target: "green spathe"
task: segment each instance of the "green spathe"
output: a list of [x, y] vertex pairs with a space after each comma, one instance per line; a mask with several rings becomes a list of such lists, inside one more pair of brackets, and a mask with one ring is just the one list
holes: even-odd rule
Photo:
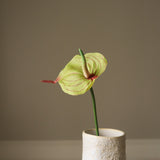
[[107, 61], [105, 57], [100, 53], [86, 53], [85, 55], [87, 67], [89, 74], [87, 79], [85, 75], [84, 76], [83, 66], [82, 57], [79, 55], [74, 56], [72, 59], [59, 74], [57, 78], [56, 82], [58, 81], [63, 91], [68, 94], [73, 95], [79, 95], [83, 94], [89, 90], [92, 86], [94, 83], [96, 78], [100, 76], [105, 70], [107, 66]]

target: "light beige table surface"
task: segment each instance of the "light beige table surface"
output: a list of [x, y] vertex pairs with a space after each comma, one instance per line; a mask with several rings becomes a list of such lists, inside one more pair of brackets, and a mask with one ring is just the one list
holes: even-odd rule
[[[68, 141], [0, 141], [0, 160], [81, 160], [82, 150], [82, 146], [81, 141], [70, 141], [66, 140]], [[160, 139], [134, 139], [130, 140], [127, 140], [126, 143], [127, 160], [160, 160]]]

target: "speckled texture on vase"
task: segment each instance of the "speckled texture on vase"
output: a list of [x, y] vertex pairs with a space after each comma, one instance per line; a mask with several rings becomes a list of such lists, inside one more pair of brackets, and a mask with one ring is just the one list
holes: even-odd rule
[[[83, 131], [83, 135], [82, 133], [83, 139], [83, 147], [82, 160], [124, 160], [126, 159], [125, 146], [125, 136], [124, 132], [118, 130], [110, 129], [99, 129], [100, 135], [101, 136], [96, 136], [95, 133], [95, 129], [91, 130]], [[108, 132], [111, 132], [108, 137]], [[91, 132], [89, 133], [87, 133], [87, 131]], [[115, 133], [117, 132], [118, 134]]]

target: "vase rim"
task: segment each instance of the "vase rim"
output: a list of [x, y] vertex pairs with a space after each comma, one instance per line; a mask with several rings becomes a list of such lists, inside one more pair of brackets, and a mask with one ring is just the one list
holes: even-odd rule
[[[125, 136], [125, 132], [122, 131], [117, 129], [107, 128], [99, 128], [99, 131], [105, 130], [108, 131], [113, 131], [111, 132], [117, 131], [114, 133], [117, 133], [117, 135], [111, 136], [112, 135], [109, 136], [105, 135], [101, 135], [97, 136], [95, 133], [96, 129], [94, 128], [90, 128], [92, 129], [83, 130], [83, 132], [82, 133], [87, 135], [90, 136], [102, 138], [110, 138], [108, 139], [117, 138], [124, 137]], [[86, 133], [88, 132], [92, 132], [90, 131], [94, 131], [94, 134], [93, 132], [91, 133]]]

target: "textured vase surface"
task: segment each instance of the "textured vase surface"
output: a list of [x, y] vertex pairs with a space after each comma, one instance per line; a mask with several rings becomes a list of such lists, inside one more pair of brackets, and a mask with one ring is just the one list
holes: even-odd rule
[[90, 130], [83, 131], [82, 135], [83, 141], [82, 156], [82, 160], [126, 160], [125, 137], [125, 133], [122, 131], [114, 129], [102, 128], [100, 128], [99, 131], [99, 136], [96, 136], [96, 133], [95, 129], [88, 129]]

